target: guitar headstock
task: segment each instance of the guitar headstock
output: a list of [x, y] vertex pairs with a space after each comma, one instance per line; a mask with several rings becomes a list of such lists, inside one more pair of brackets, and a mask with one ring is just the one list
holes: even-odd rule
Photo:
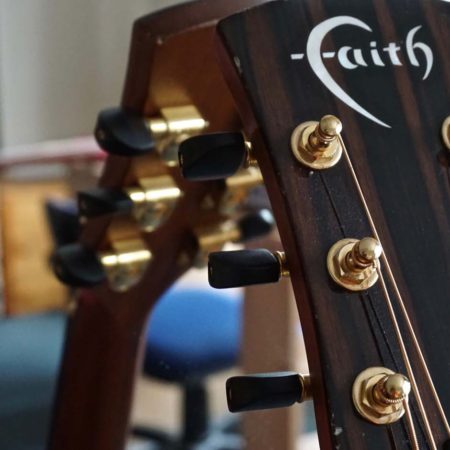
[[[278, 268], [290, 273], [302, 323], [311, 373], [311, 390], [314, 400], [321, 448], [379, 449], [384, 448], [448, 448], [450, 397], [448, 383], [450, 346], [449, 320], [450, 265], [448, 135], [450, 72], [448, 55], [450, 4], [439, 0], [381, 2], [293, 0], [269, 3], [223, 20], [218, 27], [218, 45], [221, 63], [264, 178], [285, 251]], [[217, 286], [244, 284], [233, 267], [245, 266], [251, 282], [275, 281], [273, 254], [212, 255], [210, 279]], [[255, 265], [268, 273], [258, 278], [253, 269]], [[395, 412], [385, 406], [396, 402]], [[217, 276], [226, 271], [228, 280]]]
[[[80, 243], [56, 255], [55, 264], [61, 278], [83, 287], [69, 327], [67, 346], [52, 439], [51, 449], [122, 449], [139, 346], [148, 314], [160, 295], [187, 269], [211, 252], [209, 272], [211, 283], [218, 287], [277, 281], [281, 276], [291, 276], [302, 324], [311, 372], [310, 378], [284, 373], [230, 380], [226, 390], [249, 395], [248, 401], [239, 397], [236, 409], [285, 406], [313, 395], [322, 449], [419, 448], [409, 443], [416, 438], [420, 448], [444, 448], [449, 438], [445, 424], [450, 405], [447, 382], [450, 350], [448, 295], [450, 288], [449, 188], [448, 124], [449, 63], [446, 46], [449, 39], [449, 4], [439, 0], [382, 2], [293, 0], [268, 3], [223, 20], [218, 27], [220, 69], [214, 44], [215, 20], [263, 2], [228, 0], [213, 2], [200, 1], [138, 20], [134, 28], [127, 78], [120, 108], [104, 112], [99, 118], [95, 136], [109, 154], [98, 189], [80, 195], [80, 209], [86, 221]], [[224, 254], [216, 252], [226, 240], [237, 240], [267, 231], [271, 224], [265, 213], [236, 222], [234, 205], [243, 201], [248, 187], [261, 182], [260, 169], [275, 215], [284, 250]], [[97, 413], [94, 421], [79, 412], [79, 398], [83, 396]]]

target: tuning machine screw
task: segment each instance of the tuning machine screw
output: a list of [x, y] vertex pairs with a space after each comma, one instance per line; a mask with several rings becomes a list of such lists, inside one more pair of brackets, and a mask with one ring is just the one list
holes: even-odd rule
[[367, 237], [360, 240], [354, 239], [344, 239], [339, 241], [331, 247], [327, 257], [327, 266], [329, 274], [337, 284], [351, 291], [362, 291], [367, 289], [374, 285], [378, 279], [379, 259], [382, 253], [382, 248], [380, 243], [375, 238]]
[[296, 127], [291, 137], [291, 144], [292, 152], [299, 162], [306, 166], [315, 170], [321, 170], [333, 167], [341, 158], [343, 149], [340, 139], [340, 134], [342, 130], [342, 123], [338, 118], [332, 115], [326, 115], [318, 122], [311, 121], [303, 123]]
[[369, 421], [376, 424], [390, 424], [396, 422], [404, 415], [405, 411], [404, 402], [408, 401], [408, 397], [411, 389], [410, 381], [403, 375], [383, 367], [373, 367], [367, 369], [360, 373], [353, 384], [352, 395], [354, 404], [360, 415]]
[[208, 279], [211, 286], [217, 289], [231, 288], [278, 282], [282, 276], [289, 276], [289, 272], [287, 268], [285, 256], [284, 252], [277, 252], [273, 253], [265, 249], [256, 249], [252, 250], [244, 250], [221, 252], [214, 252], [209, 255], [208, 268]]
[[190, 181], [196, 181], [222, 179], [230, 177], [236, 173], [239, 169], [244, 168], [252, 167], [257, 165], [251, 153], [251, 145], [245, 141], [242, 133], [215, 133], [196, 136], [187, 139], [180, 144], [179, 151], [179, 161], [183, 176]]
[[274, 372], [270, 373], [257, 374], [242, 376], [237, 376], [229, 378], [226, 383], [226, 391], [228, 407], [231, 412], [238, 412], [277, 408], [290, 406], [296, 403], [300, 403], [311, 398], [311, 384], [309, 375], [303, 375], [293, 372]]

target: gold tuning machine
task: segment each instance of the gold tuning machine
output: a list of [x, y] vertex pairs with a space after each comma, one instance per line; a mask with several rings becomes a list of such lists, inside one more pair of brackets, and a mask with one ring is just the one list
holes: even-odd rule
[[207, 128], [208, 123], [200, 114], [194, 105], [188, 105], [186, 106], [162, 108], [158, 117], [151, 118], [147, 120], [147, 125], [155, 139], [157, 144], [157, 149], [165, 163], [170, 166], [175, 166], [178, 161], [178, 148], [181, 143], [189, 137], [200, 133]]
[[357, 376], [354, 382], [352, 390], [352, 396], [355, 407], [361, 416], [370, 422], [375, 424], [382, 425], [391, 424], [399, 420], [405, 414], [405, 402], [407, 402], [411, 387], [410, 381], [403, 375], [383, 367], [372, 367], [365, 370]]
[[171, 176], [165, 175], [156, 177], [144, 178], [139, 180], [138, 186], [126, 188], [125, 191], [133, 203], [132, 213], [141, 228], [147, 232], [151, 232], [165, 222], [174, 209], [178, 201], [182, 197], [182, 192], [175, 183]]
[[78, 203], [81, 220], [84, 220], [110, 214], [132, 214], [143, 231], [150, 232], [154, 230], [165, 222], [174, 209], [178, 201], [182, 197], [182, 192], [178, 187], [171, 176], [167, 175], [139, 179], [136, 185], [119, 190], [104, 188], [96, 188], [78, 193]]
[[299, 162], [306, 166], [315, 170], [321, 170], [333, 167], [341, 158], [343, 149], [340, 138], [340, 134], [342, 130], [342, 123], [338, 118], [332, 115], [326, 115], [318, 122], [311, 121], [303, 123], [296, 127], [291, 137], [291, 148], [294, 155]]
[[79, 243], [66, 245], [58, 248], [52, 257], [54, 271], [59, 280], [68, 286], [76, 288], [85, 287], [92, 287], [107, 281], [113, 291], [123, 292], [129, 289], [140, 281], [152, 258], [152, 254], [146, 247], [144, 242], [138, 238], [133, 239], [116, 240], [111, 243], [108, 250], [97, 253]]
[[189, 136], [202, 132], [208, 125], [195, 107], [191, 105], [165, 108], [161, 109], [158, 116], [147, 119], [138, 112], [123, 107], [105, 109], [99, 113], [94, 133], [100, 147], [111, 155], [118, 155], [128, 157], [142, 156], [152, 153], [156, 149], [160, 154], [163, 160], [169, 165], [175, 165], [177, 161], [178, 144]]
[[379, 259], [382, 253], [382, 248], [380, 243], [375, 238], [367, 237], [360, 240], [354, 239], [344, 239], [339, 241], [333, 245], [328, 253], [327, 260], [327, 265], [328, 271], [333, 280], [339, 285], [351, 291], [362, 291], [367, 289], [374, 285], [378, 279]]

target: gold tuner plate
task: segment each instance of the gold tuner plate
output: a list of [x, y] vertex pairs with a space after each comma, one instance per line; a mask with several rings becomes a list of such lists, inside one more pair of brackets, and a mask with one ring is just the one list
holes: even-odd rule
[[313, 121], [305, 122], [296, 127], [291, 136], [291, 148], [294, 155], [300, 163], [315, 170], [321, 170], [333, 167], [340, 159], [343, 151], [340, 136], [342, 129], [342, 123], [337, 117], [330, 115], [326, 115], [318, 122]]
[[352, 390], [352, 396], [354, 405], [360, 415], [371, 423], [382, 425], [392, 424], [400, 419], [405, 414], [405, 409], [404, 402], [407, 401], [411, 388], [409, 380], [403, 375], [383, 367], [372, 367], [365, 370], [358, 375], [354, 382]]
[[147, 232], [151, 232], [165, 222], [174, 209], [179, 199], [182, 195], [182, 191], [178, 187], [170, 175], [157, 176], [159, 177], [143, 178], [139, 180], [139, 186], [127, 188], [126, 191], [133, 203], [133, 215], [142, 229]]
[[448, 151], [449, 150], [450, 152], [450, 116], [448, 116], [444, 121], [442, 127], [442, 138], [445, 145]]
[[139, 239], [112, 242], [111, 251], [107, 252], [103, 252], [99, 255], [101, 263], [105, 271], [111, 289], [115, 291], [122, 292], [126, 291], [139, 282], [145, 271], [152, 257], [151, 252], [145, 246], [144, 242]]
[[263, 184], [263, 180], [262, 175], [259, 169], [255, 167], [249, 167], [239, 171], [234, 175], [225, 180], [226, 190], [224, 195], [221, 201], [220, 210], [224, 215], [230, 215], [235, 212], [237, 207], [243, 203], [247, 198], [251, 189]]
[[330, 275], [337, 284], [351, 291], [362, 291], [367, 289], [374, 285], [378, 279], [379, 259], [382, 253], [382, 248], [380, 243], [374, 238], [368, 237], [360, 240], [354, 239], [344, 239], [339, 241], [332, 246], [328, 253], [327, 260], [327, 268]]
[[170, 166], [175, 166], [178, 162], [178, 147], [181, 142], [191, 136], [200, 133], [207, 128], [208, 123], [201, 115], [195, 106], [191, 105], [184, 106], [161, 108], [159, 117], [152, 118], [147, 121], [147, 125], [157, 142], [157, 148], [164, 162]]

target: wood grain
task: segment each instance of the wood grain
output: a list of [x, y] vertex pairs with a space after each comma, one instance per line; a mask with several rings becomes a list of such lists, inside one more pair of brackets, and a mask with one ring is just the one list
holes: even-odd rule
[[[361, 238], [372, 234], [347, 166], [343, 161], [336, 168], [320, 173], [310, 173], [299, 165], [290, 151], [290, 136], [295, 126], [306, 120], [317, 120], [325, 114], [337, 114], [344, 122], [344, 137], [389, 259], [447, 414], [450, 409], [450, 390], [447, 382], [450, 369], [449, 299], [450, 285], [450, 219], [448, 179], [438, 157], [442, 149], [438, 128], [449, 112], [448, 50], [441, 44], [449, 41], [449, 8], [444, 2], [424, 1], [371, 2], [367, 1], [295, 0], [287, 2], [274, 2], [224, 20], [219, 26], [219, 49], [222, 65], [248, 134], [252, 139], [270, 197], [286, 252], [303, 328], [313, 382], [314, 398], [321, 447], [325, 449], [410, 449], [405, 423], [401, 422], [387, 427], [376, 426], [362, 420], [354, 410], [350, 394], [353, 380], [365, 367], [382, 365], [404, 373], [405, 368], [379, 286], [360, 294], [346, 293], [331, 283], [325, 265], [327, 252], [333, 243], [344, 237]], [[363, 105], [389, 123], [392, 128], [384, 128], [361, 116], [334, 97], [317, 78], [306, 61], [291, 61], [290, 53], [305, 52], [308, 35], [314, 26], [331, 17], [346, 15], [358, 18], [371, 27], [372, 33], [347, 26], [330, 34], [323, 42], [322, 51], [336, 51], [344, 45], [367, 49], [371, 41], [379, 42], [379, 47], [395, 41], [401, 46], [403, 66], [366, 67], [346, 71], [334, 59], [325, 65], [336, 81]], [[403, 50], [406, 32], [419, 25], [423, 26], [417, 38], [433, 48], [434, 65], [429, 78], [422, 81], [424, 67], [418, 69], [410, 65]], [[439, 449], [446, 439], [442, 423], [438, 417], [403, 320], [399, 319]], [[412, 401], [420, 448], [428, 448], [414, 398]]]

